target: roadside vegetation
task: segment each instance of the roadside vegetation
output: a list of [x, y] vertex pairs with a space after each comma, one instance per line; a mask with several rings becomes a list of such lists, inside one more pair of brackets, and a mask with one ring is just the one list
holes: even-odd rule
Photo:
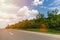
[[45, 15], [41, 13], [39, 13], [36, 17], [36, 19], [29, 20], [27, 19], [17, 23], [13, 25], [9, 25], [5, 28], [8, 29], [19, 29], [32, 31], [38, 32], [42, 32], [55, 33], [60, 33], [60, 14], [58, 14], [58, 10], [56, 9], [54, 10], [49, 10], [47, 13], [47, 17], [45, 17]]

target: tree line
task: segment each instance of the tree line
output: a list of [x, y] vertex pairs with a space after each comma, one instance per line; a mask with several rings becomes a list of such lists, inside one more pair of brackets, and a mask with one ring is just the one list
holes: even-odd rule
[[60, 14], [58, 14], [58, 10], [56, 9], [52, 10], [47, 11], [47, 17], [45, 17], [45, 15], [41, 13], [39, 13], [36, 17], [36, 19], [29, 20], [27, 19], [19, 22], [13, 25], [9, 25], [5, 28], [8, 29], [26, 29], [24, 30], [29, 29], [39, 29], [43, 23], [43, 25], [44, 25], [49, 29], [51, 29], [60, 30]]

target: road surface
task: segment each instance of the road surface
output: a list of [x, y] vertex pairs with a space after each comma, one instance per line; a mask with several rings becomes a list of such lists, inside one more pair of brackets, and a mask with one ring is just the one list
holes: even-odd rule
[[60, 40], [60, 35], [55, 35], [51, 34], [41, 33], [31, 32], [19, 30], [14, 30], [10, 29], [12, 30], [0, 30], [0, 40]]

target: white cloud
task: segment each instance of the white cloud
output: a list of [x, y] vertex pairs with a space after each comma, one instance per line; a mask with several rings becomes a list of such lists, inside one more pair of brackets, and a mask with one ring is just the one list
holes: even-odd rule
[[57, 14], [58, 16], [60, 13], [59, 11]]
[[48, 7], [44, 6], [40, 6], [40, 8], [42, 8], [46, 9]]
[[49, 10], [53, 10], [57, 9], [58, 11], [59, 12], [56, 14], [60, 14], [60, 6], [56, 6], [58, 7], [51, 7], [47, 9]]
[[35, 0], [32, 2], [34, 3], [32, 4], [37, 6], [38, 5], [42, 5], [44, 1], [45, 0]]
[[0, 0], [0, 2], [4, 3], [6, 1], [4, 0]]
[[9, 13], [13, 13], [17, 11], [18, 11], [19, 7], [16, 6], [11, 4], [12, 5], [6, 5], [8, 4], [0, 6], [0, 11], [6, 13], [6, 12]]
[[[16, 17], [17, 13], [16, 15], [17, 12], [19, 8], [19, 7], [13, 4], [10, 3], [12, 2], [10, 2], [7, 0], [0, 0], [0, 28], [6, 27], [5, 26], [5, 25], [13, 23], [15, 23], [15, 20], [17, 19], [17, 15]], [[9, 4], [7, 3], [9, 2]], [[12, 1], [13, 0], [11, 0], [11, 1]]]
[[49, 8], [47, 9], [52, 10], [56, 9], [60, 10], [60, 6], [56, 6], [58, 7], [52, 7]]
[[[38, 11], [36, 10], [28, 10], [30, 9], [26, 6], [25, 6], [21, 8], [20, 7], [13, 4], [8, 3], [10, 4], [8, 4], [6, 1], [6, 0], [1, 1], [1, 0], [0, 1], [1, 2], [0, 5], [1, 3], [0, 8], [0, 28], [4, 28], [5, 26], [9, 24], [13, 24], [19, 21], [27, 19], [31, 19], [35, 18], [38, 13]], [[7, 0], [7, 1], [8, 1], [9, 0]]]
[[59, 6], [60, 4], [60, 0], [54, 0], [54, 2], [53, 2], [48, 6], [54, 6], [52, 5]]
[[47, 9], [51, 10], [58, 9], [59, 10], [58, 14], [60, 14], [60, 0], [54, 0], [51, 4], [50, 3], [48, 7], [50, 7]]
[[35, 18], [38, 13], [38, 11], [36, 10], [28, 10], [30, 9], [26, 6], [22, 7], [21, 10], [20, 8], [18, 12], [18, 16], [20, 16], [20, 18], [25, 19], [31, 19]]

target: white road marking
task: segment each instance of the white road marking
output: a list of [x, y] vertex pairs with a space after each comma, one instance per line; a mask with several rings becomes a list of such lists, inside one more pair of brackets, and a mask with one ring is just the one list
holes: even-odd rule
[[11, 32], [9, 32], [10, 35], [15, 35]]

